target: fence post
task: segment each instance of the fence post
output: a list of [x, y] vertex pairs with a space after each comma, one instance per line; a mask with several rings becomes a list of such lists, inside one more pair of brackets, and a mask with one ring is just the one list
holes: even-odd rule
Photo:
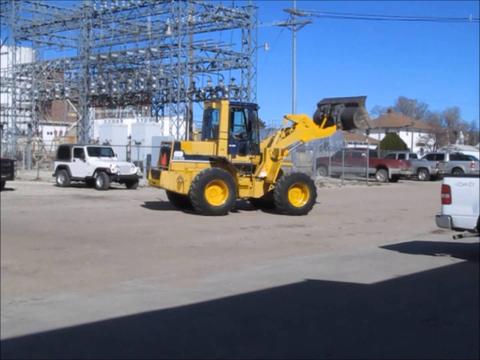
[[366, 140], [367, 146], [366, 163], [366, 181], [367, 187], [369, 184], [369, 149], [369, 141], [368, 134], [369, 136], [369, 131], [367, 130], [366, 132], [367, 136]]
[[329, 137], [327, 146], [328, 162], [328, 166], [327, 173], [328, 177], [331, 177], [331, 144], [330, 139]]

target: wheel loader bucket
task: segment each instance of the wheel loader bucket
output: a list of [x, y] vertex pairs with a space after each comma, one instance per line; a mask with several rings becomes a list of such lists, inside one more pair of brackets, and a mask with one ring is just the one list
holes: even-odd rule
[[313, 118], [316, 123], [320, 124], [326, 115], [329, 123], [337, 125], [340, 129], [347, 130], [364, 130], [370, 128], [370, 119], [367, 111], [365, 107], [366, 96], [360, 96], [356, 97], [349, 97], [327, 98], [321, 100], [317, 105], [317, 109]]

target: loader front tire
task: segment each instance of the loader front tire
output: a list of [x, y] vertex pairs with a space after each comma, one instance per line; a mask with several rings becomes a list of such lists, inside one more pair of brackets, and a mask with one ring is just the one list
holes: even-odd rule
[[169, 201], [173, 206], [179, 209], [187, 209], [192, 207], [192, 205], [188, 196], [186, 195], [179, 194], [171, 191], [166, 190], [166, 194]]
[[233, 207], [235, 203], [237, 194], [234, 179], [227, 171], [219, 168], [209, 168], [202, 171], [196, 176], [192, 182], [189, 194], [189, 198], [195, 211], [200, 214], [205, 215], [226, 215]]
[[291, 173], [280, 178], [275, 187], [273, 193], [274, 203], [278, 212], [288, 215], [306, 215], [313, 207], [316, 201], [317, 194], [315, 185], [311, 178], [305, 174], [301, 173]]

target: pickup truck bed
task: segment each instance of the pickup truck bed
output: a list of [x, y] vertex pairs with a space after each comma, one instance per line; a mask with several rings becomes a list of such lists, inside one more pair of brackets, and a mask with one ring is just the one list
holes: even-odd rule
[[461, 176], [448, 176], [443, 179], [441, 191], [441, 213], [436, 216], [436, 225], [441, 228], [451, 229], [457, 231], [467, 231], [477, 233], [480, 229], [479, 189], [480, 185], [480, 175], [463, 175]]

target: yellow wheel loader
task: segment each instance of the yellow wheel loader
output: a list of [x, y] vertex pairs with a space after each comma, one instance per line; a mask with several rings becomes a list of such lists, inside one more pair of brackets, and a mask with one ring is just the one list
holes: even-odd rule
[[206, 215], [225, 215], [232, 209], [237, 199], [248, 199], [254, 207], [269, 208], [283, 214], [294, 215], [306, 215], [315, 204], [317, 195], [315, 185], [311, 178], [302, 173], [282, 171], [285, 159], [291, 150], [300, 144], [328, 137], [334, 134], [338, 128], [346, 130], [364, 129], [369, 126], [368, 114], [365, 108], [366, 97], [345, 97], [341, 98], [327, 98], [319, 102], [313, 118], [304, 114], [284, 116], [289, 125], [280, 129], [260, 142], [258, 108], [257, 104], [235, 102], [223, 99], [205, 101], [201, 134], [201, 139], [197, 141], [181, 141], [165, 142], [161, 144], [158, 166], [150, 169], [148, 176], [149, 185], [166, 190], [167, 197], [172, 204], [179, 208], [193, 207], [195, 212]]

